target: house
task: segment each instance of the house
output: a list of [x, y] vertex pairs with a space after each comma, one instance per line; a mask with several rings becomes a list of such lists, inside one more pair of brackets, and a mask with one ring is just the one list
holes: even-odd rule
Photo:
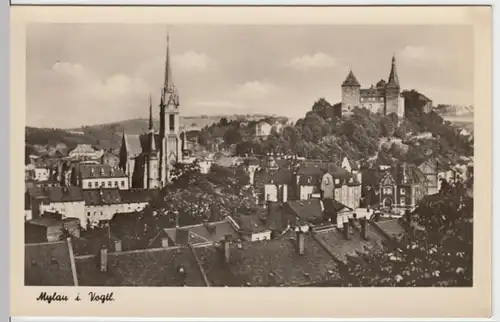
[[116, 168], [119, 167], [119, 160], [120, 162], [119, 156], [115, 154], [110, 151], [107, 151], [103, 153], [100, 159], [100, 163], [103, 164], [108, 165], [112, 168]]
[[455, 166], [450, 159], [443, 157], [431, 157], [424, 161], [418, 165], [418, 169], [425, 175], [425, 183], [426, 195], [434, 194], [439, 192], [440, 188], [440, 179], [449, 180], [454, 179], [457, 174], [462, 174], [464, 178], [468, 176], [466, 173], [459, 173], [462, 171], [466, 172], [468, 169], [460, 169], [460, 166]]
[[85, 202], [85, 207], [86, 221], [95, 224], [102, 221], [110, 221], [116, 213], [131, 213], [144, 210], [154, 196], [149, 191], [142, 189], [136, 189], [126, 192], [117, 188], [99, 188], [101, 189], [83, 190], [83, 195]]
[[408, 210], [410, 211], [414, 209], [419, 201], [425, 196], [426, 190], [426, 176], [418, 167], [408, 165], [405, 163], [396, 166], [392, 171], [388, 171], [380, 183], [380, 191], [379, 195], [381, 207], [393, 211], [401, 213]]
[[29, 207], [31, 210], [33, 220], [40, 216], [45, 212], [59, 213], [65, 218], [77, 218], [84, 229], [86, 228], [85, 203], [84, 197], [80, 188], [72, 186], [65, 187], [46, 187], [29, 189], [27, 195], [28, 201], [31, 205]]
[[262, 169], [256, 172], [256, 183], [258, 190], [262, 191], [261, 194], [263, 196], [262, 201], [266, 202], [270, 201], [275, 202], [286, 202], [289, 198], [289, 194], [294, 185], [293, 184], [293, 174], [291, 170], [286, 168], [275, 170]]
[[249, 185], [253, 185], [255, 181], [255, 173], [260, 167], [261, 163], [259, 159], [255, 157], [250, 157], [246, 156], [248, 157], [243, 158], [243, 166], [245, 170], [249, 177]]
[[261, 218], [258, 214], [246, 215], [237, 214], [231, 222], [233, 223], [235, 230], [237, 230], [243, 240], [249, 241], [270, 240], [272, 236], [272, 232], [271, 228], [266, 225], [265, 219]]
[[70, 234], [76, 237], [80, 237], [80, 221], [76, 218], [63, 218], [57, 214], [46, 213], [46, 214], [28, 221], [25, 224], [25, 241], [28, 243], [52, 242], [59, 241], [64, 235], [65, 230]]
[[272, 129], [272, 125], [267, 122], [263, 121], [261, 121], [256, 124], [255, 132], [256, 130], [255, 135], [258, 137], [266, 137], [269, 135], [270, 135]]
[[78, 144], [75, 148], [69, 152], [69, 156], [71, 159], [78, 160], [97, 160], [101, 158], [104, 152], [101, 150], [95, 150], [91, 145], [87, 144]]
[[235, 225], [231, 222], [229, 218], [224, 219], [224, 220], [212, 222], [206, 222], [201, 224], [170, 228], [161, 229], [155, 237], [149, 242], [149, 247], [169, 247], [182, 244], [182, 238], [187, 238], [189, 243], [194, 246], [206, 245], [223, 240], [226, 235], [229, 235], [236, 239], [240, 237], [237, 229], [235, 229]]
[[72, 184], [84, 189], [109, 188], [117, 188], [121, 190], [127, 190], [130, 188], [129, 179], [122, 169], [118, 168], [114, 168], [105, 164], [78, 164], [73, 168], [72, 179]]

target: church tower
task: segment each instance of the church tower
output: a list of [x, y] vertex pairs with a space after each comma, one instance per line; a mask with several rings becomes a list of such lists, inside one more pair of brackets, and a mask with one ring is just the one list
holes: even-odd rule
[[146, 159], [146, 169], [144, 186], [148, 189], [154, 189], [160, 187], [159, 166], [159, 162], [158, 151], [156, 147], [156, 136], [154, 130], [153, 118], [152, 107], [152, 99], [150, 95], [149, 106], [149, 122], [147, 138], [147, 143], [148, 145], [147, 150], [148, 152], [145, 157]]
[[392, 113], [396, 113], [400, 118], [404, 117], [404, 102], [402, 105], [402, 97], [401, 97], [399, 80], [396, 67], [396, 60], [394, 55], [392, 61], [390, 73], [386, 87], [385, 107], [384, 116]]
[[170, 63], [170, 59], [169, 36], [167, 35], [166, 57], [165, 68], [165, 74], [164, 85], [161, 93], [160, 108], [160, 140], [161, 144], [160, 151], [160, 162], [159, 173], [162, 186], [170, 181], [170, 175], [169, 173], [173, 163], [178, 162], [181, 157], [181, 145], [179, 131], [180, 124], [179, 109], [179, 97], [177, 89], [173, 82], [172, 73]]
[[352, 114], [352, 109], [355, 107], [359, 107], [360, 103], [360, 84], [356, 78], [351, 69], [345, 80], [341, 85], [342, 107], [341, 105], [342, 111], [342, 116]]

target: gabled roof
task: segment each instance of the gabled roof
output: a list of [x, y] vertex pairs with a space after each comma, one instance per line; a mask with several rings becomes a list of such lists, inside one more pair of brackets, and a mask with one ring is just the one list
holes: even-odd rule
[[52, 187], [34, 187], [28, 189], [28, 193], [31, 197], [36, 198], [42, 198], [50, 202], [73, 202], [84, 201], [84, 197], [81, 188], [73, 186], [65, 187], [54, 186]]
[[123, 203], [121, 197], [120, 192], [118, 188], [103, 188], [101, 189], [92, 189], [84, 190], [83, 193], [86, 205], [104, 205], [119, 204]]
[[119, 192], [121, 199], [124, 203], [143, 203], [152, 201], [155, 196], [158, 195], [159, 191], [155, 189], [156, 190], [140, 189], [131, 189], [129, 190], [119, 190]]
[[311, 284], [321, 281], [339, 279], [338, 267], [331, 256], [312, 237], [308, 232], [304, 237], [304, 254], [300, 255], [297, 250], [295, 237], [270, 240], [249, 242], [243, 242], [239, 245], [234, 243], [230, 247], [230, 264], [225, 264], [223, 253], [219, 247], [215, 246], [194, 248], [196, 253], [209, 279], [214, 286], [295, 286]]
[[271, 230], [265, 223], [265, 218], [261, 218], [259, 215], [253, 214], [255, 215], [237, 215], [234, 219], [240, 228], [240, 232], [250, 234], [254, 233], [258, 233]]
[[71, 261], [70, 257], [69, 246], [65, 240], [59, 242], [32, 244], [25, 244], [25, 284], [33, 286], [73, 286], [74, 282], [71, 267]]
[[353, 70], [350, 70], [346, 78], [342, 84], [342, 86], [353, 86], [360, 87], [360, 84], [354, 75], [352, 71]]
[[302, 220], [306, 222], [318, 220], [323, 218], [323, 211], [321, 205], [321, 201], [318, 199], [312, 199], [308, 200], [289, 201], [286, 203], [293, 212], [295, 216], [299, 217]]
[[[185, 283], [188, 286], [206, 286], [203, 276], [198, 266], [192, 250], [188, 247], [174, 247], [170, 248], [163, 248], [121, 252], [109, 253], [107, 258], [108, 264], [107, 272], [101, 272], [99, 266], [99, 256], [83, 256], [75, 258], [78, 277], [80, 286], [181, 286]], [[183, 267], [186, 273], [185, 277], [178, 271], [180, 267]]]
[[126, 176], [122, 169], [118, 168], [119, 167], [114, 168], [109, 165], [105, 164], [78, 164], [77, 169], [78, 173], [81, 179], [98, 178], [117, 178], [126, 177]]

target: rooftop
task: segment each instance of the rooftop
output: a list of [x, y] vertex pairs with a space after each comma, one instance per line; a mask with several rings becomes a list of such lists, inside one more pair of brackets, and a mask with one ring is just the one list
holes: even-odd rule
[[35, 286], [70, 286], [74, 285], [70, 259], [69, 246], [65, 240], [60, 242], [31, 244], [25, 244], [25, 284]]

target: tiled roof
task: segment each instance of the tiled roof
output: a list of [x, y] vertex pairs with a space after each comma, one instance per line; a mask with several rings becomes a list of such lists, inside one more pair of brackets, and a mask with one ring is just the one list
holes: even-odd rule
[[[150, 151], [151, 143], [151, 136], [148, 132], [143, 134], [139, 135], [139, 142], [141, 147], [141, 151], [145, 153], [148, 153], [152, 151]], [[155, 141], [154, 141], [156, 149], [157, 149], [158, 151], [161, 146], [161, 138], [160, 134], [156, 133], [154, 135]]]
[[234, 218], [240, 228], [241, 232], [248, 233], [257, 233], [267, 231], [270, 229], [266, 224], [265, 222], [265, 218], [261, 218], [257, 215], [253, 214], [255, 215], [239, 215]]
[[105, 164], [78, 164], [78, 172], [81, 179], [96, 178], [113, 178], [126, 177], [125, 173], [119, 168], [114, 168], [109, 165]]
[[350, 239], [346, 241], [343, 231], [336, 227], [328, 230], [324, 230], [316, 232], [316, 236], [324, 242], [332, 254], [340, 261], [346, 261], [348, 255], [356, 256], [358, 252], [365, 252], [366, 249], [380, 248], [382, 246], [381, 242], [385, 239], [384, 235], [369, 224], [367, 224], [368, 230], [368, 240], [363, 239], [360, 232], [359, 223], [357, 228], [350, 228]]
[[[200, 236], [193, 232], [188, 230], [188, 242], [193, 245], [204, 244], [208, 243], [211, 241], [207, 239]], [[159, 233], [155, 239], [156, 239], [160, 236], [165, 236], [169, 238], [171, 245], [176, 245], [177, 229], [175, 228], [170, 228], [168, 229], [163, 229], [163, 231]], [[180, 246], [182, 245], [177, 245]]]
[[417, 166], [409, 164], [399, 164], [394, 167], [391, 172], [394, 178], [398, 184], [416, 184], [421, 183], [425, 181], [425, 175]]
[[379, 88], [385, 88], [385, 87], [387, 83], [384, 79], [381, 79], [378, 83], [377, 81], [376, 87]]
[[370, 88], [368, 89], [360, 89], [360, 96], [363, 97], [378, 97], [380, 98], [385, 96], [385, 89], [379, 88]]
[[[79, 279], [79, 285], [84, 286], [181, 286], [185, 283], [188, 286], [206, 286], [203, 276], [198, 266], [192, 250], [188, 247], [173, 247], [168, 248], [153, 249], [113, 253], [109, 253], [107, 258], [108, 262], [107, 272], [101, 272], [99, 268], [99, 256], [94, 256], [76, 257], [76, 262], [77, 272]], [[177, 270], [182, 266], [186, 273], [185, 277]]]
[[208, 226], [213, 228], [207, 228], [204, 224], [191, 226], [187, 226], [183, 227], [184, 229], [188, 228], [192, 232], [210, 241], [214, 242], [218, 242], [224, 239], [225, 235], [230, 235], [236, 238], [239, 236], [238, 233], [228, 220], [224, 220], [222, 221], [209, 223]]
[[331, 162], [328, 163], [324, 162], [304, 162], [300, 164], [297, 174], [298, 173], [300, 175], [299, 184], [304, 185], [318, 185], [323, 175], [323, 171], [327, 170], [331, 174], [334, 179], [347, 180], [354, 177], [351, 173], [335, 164]]
[[79, 187], [72, 186], [66, 187], [39, 187], [31, 188], [27, 191], [29, 195], [35, 198], [43, 198], [50, 202], [74, 202], [83, 201], [84, 199], [82, 191]]
[[354, 75], [351, 69], [349, 72], [349, 73], [346, 78], [342, 84], [342, 86], [360, 86], [360, 84]]
[[267, 202], [267, 209], [261, 209], [259, 214], [259, 218], [264, 222], [265, 226], [272, 230], [281, 231], [286, 230], [286, 221], [285, 210], [284, 206], [280, 203], [274, 202]]
[[275, 171], [269, 170], [265, 170], [259, 171], [255, 173], [255, 181], [260, 182], [264, 184], [286, 184], [288, 185], [293, 183], [293, 174], [291, 170], [284, 168]]
[[317, 220], [323, 218], [323, 212], [321, 208], [321, 201], [318, 199], [309, 199], [311, 200], [289, 201], [286, 203], [294, 213], [297, 216], [304, 221], [308, 222]]
[[398, 219], [391, 219], [389, 220], [382, 220], [375, 223], [381, 229], [392, 238], [397, 238], [405, 233], [405, 230], [401, 224], [400, 224]]
[[199, 247], [195, 249], [209, 280], [213, 286], [295, 286], [314, 283], [320, 281], [339, 279], [337, 266], [333, 259], [307, 232], [304, 237], [304, 254], [300, 255], [297, 250], [295, 239], [284, 238], [271, 240], [248, 242], [240, 243], [241, 247], [233, 243], [230, 248], [230, 264], [225, 264], [223, 253], [218, 246]]
[[127, 152], [129, 157], [133, 158], [142, 153], [141, 143], [139, 135], [125, 135], [125, 138], [128, 151]]
[[83, 193], [86, 205], [105, 205], [118, 204], [123, 203], [120, 193], [119, 189], [115, 188], [103, 188], [101, 189], [92, 189], [84, 190]]
[[68, 243], [65, 240], [60, 242], [35, 244], [29, 244], [25, 245], [25, 284], [35, 286], [74, 286]]

